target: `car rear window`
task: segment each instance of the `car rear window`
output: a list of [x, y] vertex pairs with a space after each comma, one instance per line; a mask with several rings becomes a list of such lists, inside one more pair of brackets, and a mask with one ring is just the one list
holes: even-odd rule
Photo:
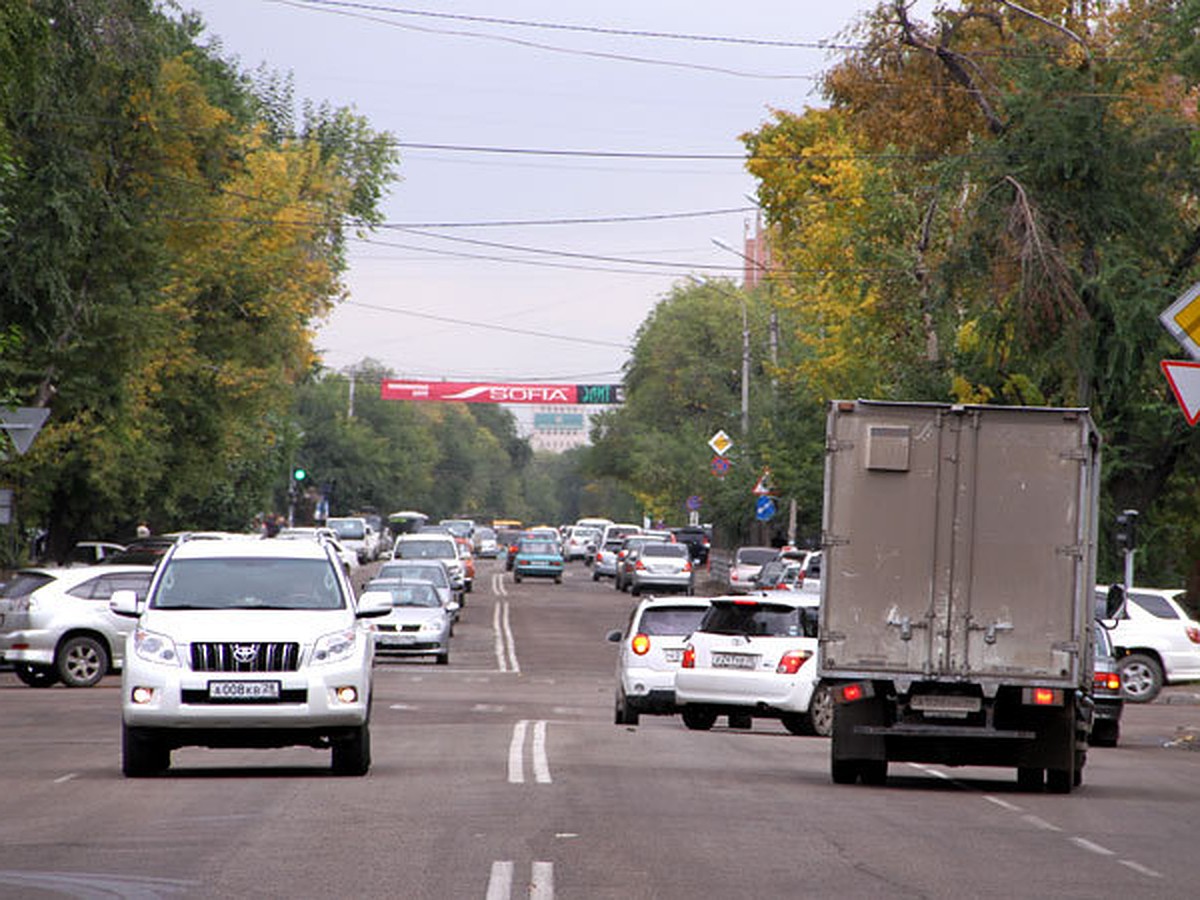
[[697, 629], [706, 612], [706, 608], [686, 607], [657, 607], [644, 610], [637, 631], [651, 636], [662, 635], [685, 635], [690, 634]]
[[1179, 619], [1178, 614], [1170, 603], [1165, 599], [1156, 595], [1131, 592], [1128, 599], [1150, 614], [1161, 619]]
[[762, 565], [770, 561], [776, 557], [777, 551], [765, 548], [745, 548], [737, 551], [736, 560], [737, 564], [754, 565]]
[[788, 636], [817, 637], [818, 627], [818, 610], [814, 607], [795, 607], [779, 604], [735, 602], [731, 603], [714, 603], [705, 615], [699, 630], [711, 633], [771, 637]]
[[396, 545], [395, 554], [396, 558], [415, 559], [438, 559], [453, 558], [457, 556], [457, 551], [454, 542], [449, 540], [403, 540]]
[[534, 541], [522, 540], [519, 546], [519, 552], [534, 554], [552, 555], [558, 553], [557, 544], [547, 541]]
[[380, 568], [377, 578], [393, 579], [400, 581], [426, 581], [440, 587], [448, 586], [448, 581], [445, 569], [439, 564], [422, 564], [418, 563], [409, 565], [387, 564]]
[[331, 519], [327, 521], [328, 527], [332, 528], [339, 538], [349, 540], [358, 540], [365, 538], [365, 524], [363, 521], [351, 519], [343, 520]]
[[30, 594], [54, 580], [52, 576], [40, 573], [18, 573], [15, 577], [0, 588], [0, 597], [7, 598], [22, 597]]
[[642, 556], [647, 557], [651, 556], [664, 557], [676, 557], [683, 558], [688, 556], [688, 550], [686, 545], [674, 544], [660, 544], [646, 543], [642, 549]]

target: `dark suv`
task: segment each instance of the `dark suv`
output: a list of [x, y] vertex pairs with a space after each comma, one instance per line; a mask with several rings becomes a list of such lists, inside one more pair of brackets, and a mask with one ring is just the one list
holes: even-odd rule
[[711, 542], [711, 536], [707, 528], [698, 525], [671, 528], [677, 542], [687, 544], [692, 563], [703, 565], [707, 563]]

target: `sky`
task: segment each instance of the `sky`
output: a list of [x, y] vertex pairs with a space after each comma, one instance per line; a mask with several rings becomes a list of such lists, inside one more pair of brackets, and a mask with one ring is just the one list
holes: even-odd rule
[[837, 59], [828, 48], [875, 0], [607, 0], [603, 4], [538, 0], [321, 0], [178, 0], [201, 15], [208, 28], [200, 42], [216, 40], [244, 71], [260, 67], [292, 74], [297, 98], [349, 107], [401, 142], [399, 177], [382, 205], [386, 226], [349, 248], [348, 299], [320, 326], [316, 343], [327, 368], [346, 372], [368, 357], [403, 378], [462, 381], [618, 383], [639, 325], [674, 286], [704, 276], [741, 277], [743, 236], [754, 221], [754, 180], [743, 170], [741, 135], [770, 120], [771, 110], [822, 106], [815, 79]]

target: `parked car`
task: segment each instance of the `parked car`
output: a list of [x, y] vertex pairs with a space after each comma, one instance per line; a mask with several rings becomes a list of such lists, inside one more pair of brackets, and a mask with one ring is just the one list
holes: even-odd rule
[[435, 534], [419, 533], [408, 535], [400, 535], [395, 542], [393, 548], [393, 559], [440, 559], [445, 563], [450, 574], [452, 584], [457, 591], [466, 592], [465, 568], [460, 558], [456, 539], [450, 534]]
[[731, 593], [746, 593], [754, 589], [753, 580], [763, 566], [777, 556], [778, 551], [772, 547], [752, 546], [744, 546], [736, 549], [730, 563], [728, 577], [728, 588]]
[[690, 597], [694, 592], [694, 575], [688, 547], [683, 544], [647, 541], [642, 546], [633, 565], [630, 577], [630, 591], [635, 597], [648, 590], [669, 590], [684, 593]]
[[616, 539], [605, 542], [597, 549], [592, 566], [592, 581], [597, 581], [602, 577], [615, 578], [617, 571], [617, 561], [624, 539]]
[[[1137, 703], [1150, 702], [1156, 698], [1164, 685], [1200, 680], [1200, 622], [1191, 619], [1178, 602], [1183, 590], [1164, 590], [1133, 587], [1116, 619], [1105, 620], [1118, 660], [1125, 699]], [[1109, 588], [1097, 585], [1096, 590], [1096, 616], [1103, 619]]]
[[556, 584], [561, 584], [563, 576], [564, 562], [559, 545], [556, 541], [530, 538], [521, 538], [515, 555], [513, 570], [514, 580], [519, 584], [525, 577], [545, 577], [552, 578]]
[[171, 549], [158, 566], [144, 602], [132, 591], [116, 590], [110, 603], [115, 612], [138, 622], [127, 639], [120, 697], [122, 709], [122, 769], [127, 778], [158, 774], [170, 768], [172, 750], [185, 746], [270, 748], [296, 745], [332, 748], [332, 770], [341, 775], [363, 775], [370, 769], [370, 719], [374, 640], [358, 620], [391, 614], [391, 597], [385, 593], [366, 594], [357, 602], [335, 550], [324, 541], [183, 541]]
[[1095, 746], [1112, 747], [1118, 744], [1120, 732], [1120, 722], [1124, 703], [1119, 666], [1108, 630], [1098, 621], [1094, 626], [1094, 649], [1095, 653], [1093, 687], [1094, 709], [1090, 743]]
[[391, 613], [373, 620], [372, 625], [376, 652], [405, 656], [433, 656], [439, 665], [448, 664], [450, 657], [450, 642], [454, 614], [459, 610], [456, 602], [444, 605], [436, 587], [428, 582], [375, 578], [367, 584], [363, 596], [375, 592], [384, 592], [390, 596], [392, 605]]
[[709, 606], [708, 599], [644, 598], [634, 606], [624, 630], [615, 630], [608, 633], [607, 640], [619, 644], [616, 668], [616, 682], [614, 723], [620, 725], [638, 725], [640, 715], [671, 715], [678, 712], [675, 700], [675, 678], [687, 638], [699, 624]]
[[128, 589], [144, 597], [154, 570], [152, 565], [110, 565], [72, 568], [33, 568], [21, 570], [0, 589], [0, 658], [12, 665], [20, 681], [32, 687], [48, 687], [60, 681], [70, 687], [91, 687], [100, 681], [104, 675], [122, 668], [125, 640], [134, 623], [111, 612], [108, 602], [115, 590]]
[[778, 718], [792, 734], [815, 734], [810, 705], [816, 685], [818, 606], [813, 597], [779, 592], [769, 596], [753, 597], [731, 596], [714, 598], [700, 625], [687, 642], [676, 679], [676, 702], [681, 705], [684, 724], [693, 730], [709, 730], [719, 715], [728, 715], [731, 728], [750, 728], [754, 717]]

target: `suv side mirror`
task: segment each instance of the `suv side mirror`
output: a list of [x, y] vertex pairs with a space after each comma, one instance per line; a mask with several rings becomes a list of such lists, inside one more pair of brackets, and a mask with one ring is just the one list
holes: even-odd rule
[[379, 617], [389, 614], [393, 608], [393, 599], [390, 591], [382, 591], [372, 590], [364, 593], [358, 600], [356, 611], [356, 618], [372, 618]]
[[610, 630], [606, 636], [606, 640], [610, 642], [619, 643], [622, 638], [622, 632], [619, 630]]
[[124, 617], [135, 618], [140, 617], [142, 610], [142, 605], [138, 598], [136, 591], [129, 589], [118, 589], [113, 592], [110, 598], [109, 607], [113, 613]]
[[1109, 587], [1105, 602], [1105, 619], [1116, 619], [1123, 613], [1126, 600], [1125, 592], [1123, 586], [1115, 584]]

